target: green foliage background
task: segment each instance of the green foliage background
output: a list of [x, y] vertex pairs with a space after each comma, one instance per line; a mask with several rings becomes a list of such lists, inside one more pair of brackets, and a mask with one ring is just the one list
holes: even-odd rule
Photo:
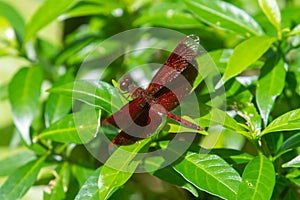
[[[300, 158], [299, 154], [300, 136], [300, 2], [296, 0], [227, 0], [194, 0], [174, 1], [162, 0], [121, 1], [79, 0], [47, 1], [28, 0], [24, 1], [0, 1], [0, 165], [0, 199], [121, 199], [194, 199], [297, 199], [300, 195]], [[154, 158], [143, 160], [145, 168], [150, 173], [134, 174], [141, 161], [135, 158], [135, 153], [164, 148], [168, 144], [168, 140], [159, 140], [155, 137], [146, 139], [137, 144], [117, 149], [106, 162], [111, 163], [120, 162], [129, 171], [115, 170], [98, 161], [85, 149], [84, 144], [90, 141], [99, 127], [99, 118], [103, 119], [111, 114], [110, 98], [121, 98], [112, 85], [112, 81], [119, 78], [134, 66], [153, 61], [162, 61], [158, 53], [150, 55], [145, 52], [133, 58], [124, 56], [112, 63], [109, 70], [105, 72], [102, 81], [96, 83], [80, 82], [74, 90], [74, 81], [77, 71], [91, 49], [108, 38], [123, 31], [140, 27], [163, 27], [175, 30], [185, 34], [195, 34], [201, 38], [201, 44], [209, 53], [222, 75], [222, 80], [213, 83], [217, 87], [224, 85], [226, 94], [226, 112], [210, 107], [211, 99], [206, 98], [208, 90], [203, 82], [195, 89], [200, 105], [209, 110], [200, 117], [200, 126], [206, 127], [210, 115], [215, 112], [226, 120], [213, 122], [222, 126], [222, 132], [214, 148], [207, 154], [199, 154], [199, 148], [217, 136], [212, 131], [206, 136], [199, 135], [187, 152], [176, 162], [165, 168], [153, 171], [149, 169], [159, 166], [164, 161]], [[118, 43], [109, 46], [96, 57], [106, 57], [131, 44]], [[84, 107], [93, 108], [92, 112], [84, 110], [72, 111], [72, 97]], [[174, 131], [171, 126], [175, 122], [169, 121], [169, 129], [164, 127], [162, 136]], [[103, 128], [104, 133], [113, 137], [117, 131]], [[127, 157], [120, 157], [123, 148], [133, 153]], [[83, 132], [77, 133], [79, 126], [84, 128]], [[135, 38], [137, 43], [146, 39], [142, 38]], [[149, 39], [159, 39], [156, 34]], [[111, 106], [119, 107], [118, 102]], [[99, 69], [104, 66], [98, 63]]]

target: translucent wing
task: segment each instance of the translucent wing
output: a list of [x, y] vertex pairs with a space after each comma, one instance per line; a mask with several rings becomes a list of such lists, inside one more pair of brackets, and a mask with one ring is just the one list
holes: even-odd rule
[[[185, 37], [177, 46], [171, 54], [163, 66], [159, 70], [154, 77], [146, 90], [149, 93], [155, 96], [160, 96], [155, 94], [160, 90], [166, 85], [170, 83], [186, 70], [188, 68], [195, 68], [194, 72], [197, 71], [197, 64], [194, 58], [199, 55], [199, 39], [196, 35], [191, 35]], [[194, 82], [195, 77], [191, 76], [187, 76], [189, 82]], [[164, 92], [159, 92], [162, 93]]]

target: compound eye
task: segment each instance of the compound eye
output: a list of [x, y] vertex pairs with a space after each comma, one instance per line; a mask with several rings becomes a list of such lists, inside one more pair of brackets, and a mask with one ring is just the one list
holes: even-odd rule
[[134, 84], [133, 83], [132, 79], [128, 78], [123, 79], [120, 83], [120, 89], [124, 91], [128, 91], [130, 85]]

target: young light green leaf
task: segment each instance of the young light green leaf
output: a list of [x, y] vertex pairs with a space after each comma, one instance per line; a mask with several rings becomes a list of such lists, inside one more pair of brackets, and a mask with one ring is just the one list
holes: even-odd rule
[[83, 200], [81, 199], [90, 200], [99, 200], [100, 198], [98, 184], [99, 175], [102, 168], [103, 167], [99, 167], [98, 169], [94, 171], [92, 175], [89, 177], [81, 188], [77, 195], [76, 194], [75, 200]]
[[13, 154], [3, 159], [1, 159], [0, 164], [0, 176], [7, 176], [9, 175], [18, 168], [23, 165], [36, 158], [36, 156], [33, 151], [25, 151], [19, 153]]
[[262, 56], [271, 46], [271, 45], [275, 40], [276, 39], [268, 36], [255, 36], [257, 37], [252, 37], [246, 40], [241, 43], [235, 48], [233, 53], [231, 56], [226, 69], [222, 78], [223, 82], [225, 82], [231, 78], [239, 74]]
[[[45, 107], [45, 111], [46, 125], [47, 127], [54, 122], [57, 121], [67, 114], [70, 110], [72, 105], [72, 99], [69, 97], [63, 95], [59, 95], [54, 93], [51, 93], [48, 97]], [[68, 71], [65, 75], [59, 78], [53, 85], [53, 87], [57, 87], [63, 84], [65, 84], [74, 80], [73, 73], [72, 71]]]
[[264, 13], [267, 17], [270, 22], [277, 30], [278, 31], [280, 31], [281, 27], [281, 17], [280, 10], [276, 1], [277, 0], [258, 0], [259, 4]]
[[9, 100], [10, 100], [13, 117], [14, 122], [20, 133], [22, 138], [26, 142], [27, 146], [31, 144], [30, 132], [29, 132], [31, 124], [34, 118], [39, 112], [39, 102], [41, 91], [41, 86], [43, 78], [43, 74], [42, 70], [39, 66], [35, 66], [30, 68], [23, 68], [17, 72], [14, 76], [9, 85]]
[[229, 3], [223, 1], [217, 0], [212, 1], [210, 0], [185, 0], [187, 8], [191, 11], [204, 22], [209, 24], [217, 28], [221, 28], [236, 32], [240, 34], [245, 36], [254, 35], [259, 35], [263, 33], [262, 29], [256, 21], [248, 14], [244, 11]]
[[46, 158], [46, 156], [44, 156], [36, 160], [30, 162], [16, 170], [12, 175], [11, 174], [2, 186], [1, 185], [0, 192], [0, 198], [3, 199], [20, 199], [29, 189], [34, 183], [40, 170], [43, 165]]
[[25, 36], [24, 41], [24, 43], [26, 43], [30, 40], [35, 37], [38, 32], [39, 31], [54, 20], [60, 15], [69, 9], [72, 5], [76, 3], [76, 1], [70, 0], [59, 1], [53, 0], [46, 0], [38, 9], [31, 18], [26, 26]]
[[175, 170], [179, 173], [188, 181], [201, 190], [205, 191], [212, 194], [225, 199], [236, 199], [237, 194], [239, 185], [241, 181], [241, 178], [237, 172], [227, 163], [223, 159], [216, 155], [200, 155], [202, 154], [188, 152], [183, 158], [183, 159], [173, 166]]
[[289, 167], [300, 168], [300, 155], [298, 155], [298, 156], [294, 158], [288, 162], [283, 164], [282, 167], [285, 168]]
[[237, 122], [225, 112], [219, 109], [215, 108], [212, 108], [207, 114], [203, 114], [199, 120], [200, 122], [199, 124], [204, 126], [205, 127], [212, 125], [220, 125], [224, 126], [224, 127], [234, 131], [241, 132], [245, 131], [246, 130], [237, 123], [239, 122]]
[[99, 192], [99, 199], [107, 199], [120, 187], [125, 184], [135, 171], [138, 165], [143, 159], [139, 156], [139, 152], [148, 144], [151, 138], [147, 138], [143, 140], [132, 145], [119, 147], [105, 163], [100, 173], [98, 182]]
[[256, 138], [256, 135], [260, 132], [261, 128], [261, 118], [256, 109], [256, 108], [252, 102], [253, 95], [252, 95], [250, 91], [243, 86], [237, 81], [233, 81], [232, 84], [227, 84], [226, 88], [227, 100], [227, 104], [232, 106], [231, 107], [235, 110], [236, 110], [238, 115], [239, 115], [245, 119], [248, 126], [247, 127], [247, 132], [239, 132], [250, 139]]
[[242, 182], [240, 185], [238, 192], [237, 199], [243, 199], [247, 200], [247, 199], [251, 200], [256, 199], [271, 199], [272, 194], [274, 186], [275, 186], [275, 172], [273, 164], [265, 157], [265, 156], [261, 155], [249, 162], [244, 171], [242, 177]]
[[70, 114], [53, 124], [46, 129], [39, 135], [38, 134], [37, 139], [48, 139], [59, 142], [65, 143], [69, 143], [84, 144], [90, 141], [94, 138], [97, 133], [98, 128], [100, 125], [99, 120], [101, 113], [100, 111], [90, 110], [84, 110], [79, 112]]
[[281, 131], [294, 130], [299, 130], [300, 128], [300, 109], [296, 109], [288, 112], [280, 116], [274, 120], [261, 132], [260, 137], [268, 133], [273, 132]]
[[116, 90], [109, 84], [105, 82], [99, 81], [101, 82], [83, 81], [75, 81], [75, 82], [56, 87], [49, 90], [49, 92], [54, 93], [65, 95], [93, 106], [104, 110], [110, 113], [117, 110], [122, 106], [122, 102]]
[[3, 101], [7, 99], [8, 97], [8, 84], [4, 84], [0, 86], [0, 101]]
[[277, 96], [280, 95], [284, 87], [285, 83], [285, 79], [286, 71], [284, 68], [284, 64], [283, 60], [280, 60], [277, 64], [276, 62], [277, 58], [271, 57], [266, 63], [261, 72], [258, 82], [256, 96], [256, 100], [260, 113], [266, 127], [268, 120], [268, 118], [274, 103]]
[[297, 25], [297, 26], [293, 28], [291, 32], [290, 31], [289, 36], [299, 35], [300, 33], [300, 24]]
[[6, 3], [2, 1], [0, 3], [0, 7], [1, 13], [0, 11], [0, 16], [2, 16], [9, 21], [10, 24], [13, 28], [15, 32], [19, 46], [21, 46], [24, 37], [25, 23], [22, 17], [19, 12], [16, 11], [13, 7]]

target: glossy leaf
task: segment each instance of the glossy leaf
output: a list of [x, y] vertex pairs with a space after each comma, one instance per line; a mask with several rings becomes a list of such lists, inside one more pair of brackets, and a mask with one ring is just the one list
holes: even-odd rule
[[290, 137], [281, 145], [280, 150], [281, 151], [282, 151], [295, 148], [298, 147], [300, 147], [300, 133], [298, 133]]
[[[72, 105], [72, 99], [69, 97], [64, 96], [66, 95], [61, 95], [53, 93], [51, 93], [48, 97], [47, 102], [46, 100], [45, 113], [46, 123], [47, 127], [54, 122], [57, 121], [67, 114], [70, 110]], [[57, 87], [61, 85], [65, 84], [74, 80], [74, 78], [71, 71], [69, 71], [63, 76], [58, 79], [53, 85], [53, 87]]]
[[257, 37], [252, 37], [244, 41], [237, 46], [235, 48], [233, 54], [232, 54], [228, 63], [226, 69], [222, 78], [224, 82], [237, 75], [247, 68], [248, 67], [262, 56], [271, 46], [271, 45], [275, 40], [274, 38], [267, 36], [255, 36]]
[[66, 11], [73, 5], [74, 1], [72, 0], [57, 1], [55, 0], [47, 0], [41, 5], [31, 18], [26, 26], [25, 36], [24, 41], [26, 43], [33, 38], [35, 38], [37, 33], [39, 31], [50, 23], [60, 15]]
[[243, 127], [239, 126], [237, 122], [225, 112], [219, 109], [215, 108], [213, 108], [210, 112], [201, 116], [200, 121], [200, 125], [204, 124], [204, 127], [212, 125], [221, 125], [228, 129], [233, 130], [238, 132], [242, 132], [246, 130]]
[[289, 167], [300, 168], [300, 155], [298, 155], [298, 156], [294, 158], [288, 162], [283, 164], [282, 167], [286, 168]]
[[259, 35], [263, 33], [262, 29], [256, 21], [248, 14], [244, 11], [229, 3], [223, 1], [217, 0], [212, 1], [210, 0], [185, 0], [188, 10], [192, 11], [200, 20], [213, 26], [217, 28], [221, 28], [233, 31], [240, 34], [245, 36], [254, 35]]
[[113, 10], [117, 8], [117, 4], [114, 6], [113, 2], [107, 3], [109, 2], [93, 1], [81, 1], [81, 2], [77, 4], [61, 15], [59, 17], [60, 20], [64, 20], [69, 18], [85, 16], [96, 15], [102, 14], [105, 15], [109, 15]]
[[110, 113], [117, 110], [121, 107], [122, 103], [117, 92], [114, 87], [105, 82], [79, 81], [75, 81], [77, 82], [67, 84], [53, 88], [49, 90], [51, 93], [55, 93], [65, 95], [93, 106], [104, 110]]
[[8, 178], [1, 187], [0, 190], [0, 198], [3, 199], [20, 199], [29, 189], [34, 183], [40, 170], [44, 163], [46, 156], [44, 156], [36, 160], [30, 162], [16, 170], [13, 174], [8, 177]]
[[94, 171], [92, 175], [89, 177], [81, 188], [77, 195], [76, 194], [75, 200], [79, 200], [83, 199], [88, 200], [96, 200], [100, 199], [100, 196], [98, 188], [98, 181], [100, 172], [102, 168], [103, 167], [99, 167], [98, 169]]
[[39, 66], [28, 68], [23, 68], [17, 72], [14, 76], [9, 85], [9, 100], [10, 100], [13, 117], [14, 122], [16, 126], [21, 134], [22, 139], [26, 142], [27, 146], [31, 144], [30, 132], [29, 131], [32, 122], [39, 111], [39, 102], [41, 91], [41, 86], [43, 78], [43, 72]]
[[1, 13], [0, 11], [0, 16], [2, 16], [9, 21], [10, 24], [13, 28], [16, 34], [17, 39], [20, 47], [22, 43], [24, 37], [25, 23], [22, 17], [13, 7], [6, 3], [2, 1], [0, 3], [0, 7]]
[[1, 159], [0, 164], [0, 176], [5, 176], [9, 175], [18, 168], [23, 165], [35, 159], [36, 157], [36, 155], [31, 151], [23, 151], [25, 152], [16, 153], [4, 158], [5, 159]]
[[85, 110], [79, 112], [70, 114], [66, 116], [59, 121], [53, 124], [43, 131], [38, 137], [38, 139], [51, 139], [49, 140], [65, 143], [69, 143], [84, 144], [92, 140], [96, 135], [98, 130], [99, 124], [98, 118], [99, 119], [102, 112], [98, 112], [99, 116], [97, 116], [97, 111], [93, 110]]
[[260, 137], [268, 133], [272, 132], [283, 131], [292, 130], [296, 130], [300, 129], [300, 109], [296, 109], [286, 113], [280, 116], [274, 120], [264, 129], [260, 135]]
[[57, 167], [56, 168], [54, 173], [55, 179], [50, 181], [49, 185], [44, 192], [44, 200], [51, 200], [60, 199], [64, 199], [66, 195], [65, 195], [67, 191], [69, 182], [70, 180], [70, 167], [68, 163], [65, 162]]
[[185, 6], [183, 5], [179, 2], [175, 3], [158, 3], [152, 6], [148, 12], [147, 13], [143, 13], [134, 23], [134, 25], [138, 26], [146, 24], [149, 24], [159, 26], [169, 27], [188, 28], [198, 28], [204, 26], [190, 14], [184, 11]]
[[281, 93], [284, 87], [285, 83], [285, 79], [286, 71], [284, 68], [284, 64], [282, 60], [280, 60], [276, 65], [276, 58], [273, 57], [272, 56], [268, 62], [267, 61], [261, 72], [261, 74], [258, 82], [256, 96], [256, 100], [260, 113], [265, 125], [267, 125], [268, 120], [271, 110], [276, 99]]
[[99, 192], [100, 199], [108, 199], [119, 187], [123, 186], [132, 175], [135, 171], [137, 167], [142, 160], [143, 159], [139, 156], [139, 152], [149, 143], [150, 139], [148, 138], [132, 145], [119, 147], [105, 163], [100, 173], [98, 182]]
[[223, 148], [219, 149], [213, 149], [208, 153], [213, 154], [215, 154], [219, 156], [227, 162], [231, 164], [238, 164], [247, 163], [253, 159], [253, 156], [247, 153], [238, 150], [232, 149], [228, 149]]
[[281, 27], [281, 16], [278, 4], [277, 3], [275, 0], [258, 0], [259, 4], [264, 13], [267, 17], [271, 24], [275, 27], [277, 31], [279, 31]]
[[201, 155], [197, 153], [187, 153], [187, 155], [183, 157], [183, 159], [174, 165], [174, 169], [184, 177], [188, 181], [201, 190], [205, 191], [212, 194], [225, 199], [236, 199], [238, 188], [241, 181], [241, 178], [237, 172], [227, 163], [217, 155]]
[[239, 187], [237, 199], [256, 199], [254, 200], [259, 199], [263, 200], [266, 199], [271, 199], [272, 194], [274, 186], [275, 186], [275, 172], [273, 164], [265, 157], [265, 156], [261, 155], [251, 160], [253, 161], [249, 162], [245, 169], [243, 173], [242, 180], [242, 182]]

